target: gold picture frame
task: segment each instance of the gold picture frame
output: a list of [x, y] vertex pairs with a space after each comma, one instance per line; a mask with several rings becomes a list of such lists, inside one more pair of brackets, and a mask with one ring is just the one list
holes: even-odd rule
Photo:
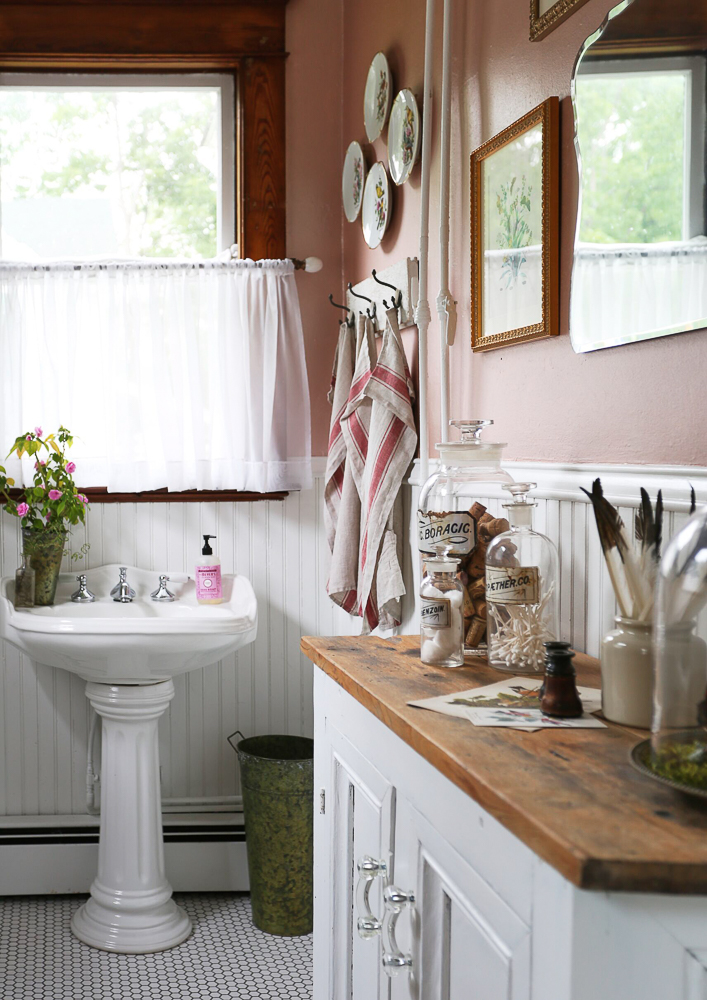
[[537, 41], [553, 30], [563, 21], [583, 5], [588, 0], [556, 0], [548, 4], [548, 0], [530, 0], [530, 41]]
[[559, 98], [551, 97], [473, 152], [470, 158], [471, 208], [471, 337], [473, 351], [483, 351], [559, 335]]

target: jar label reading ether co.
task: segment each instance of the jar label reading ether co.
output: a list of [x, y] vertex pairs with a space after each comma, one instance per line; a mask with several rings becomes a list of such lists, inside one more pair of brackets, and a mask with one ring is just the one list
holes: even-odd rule
[[436, 554], [435, 546], [440, 543], [447, 543], [452, 553], [459, 556], [468, 555], [473, 549], [475, 545], [475, 522], [468, 511], [446, 512], [435, 512], [431, 511], [424, 513], [418, 510], [418, 546], [421, 553]]
[[498, 604], [537, 604], [540, 598], [539, 591], [539, 572], [537, 567], [493, 567], [486, 565], [486, 600]]
[[421, 624], [423, 628], [445, 629], [450, 627], [451, 619], [451, 604], [450, 600], [445, 598], [435, 599], [429, 599], [421, 598]]

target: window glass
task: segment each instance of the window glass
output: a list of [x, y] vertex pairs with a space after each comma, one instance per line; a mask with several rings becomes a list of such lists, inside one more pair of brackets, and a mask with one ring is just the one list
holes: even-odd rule
[[96, 86], [4, 86], [0, 86], [0, 253], [3, 258], [28, 260], [76, 257], [167, 257], [210, 258], [218, 253], [222, 182], [221, 97], [220, 87]]

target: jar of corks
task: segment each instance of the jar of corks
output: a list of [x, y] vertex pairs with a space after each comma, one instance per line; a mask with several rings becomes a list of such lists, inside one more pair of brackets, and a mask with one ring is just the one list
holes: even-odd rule
[[487, 509], [489, 496], [497, 495], [500, 486], [513, 483], [513, 479], [500, 466], [503, 444], [484, 441], [481, 437], [482, 430], [494, 422], [489, 420], [452, 420], [449, 425], [460, 430], [462, 440], [437, 444], [441, 462], [440, 469], [427, 480], [421, 491], [418, 510], [418, 543], [424, 571], [424, 558], [435, 556], [439, 543], [447, 543], [449, 553], [459, 558], [458, 578], [463, 587], [463, 606], [465, 649], [468, 653], [485, 652], [487, 623], [485, 568], [486, 549], [491, 539], [510, 529], [506, 518], [492, 516]]

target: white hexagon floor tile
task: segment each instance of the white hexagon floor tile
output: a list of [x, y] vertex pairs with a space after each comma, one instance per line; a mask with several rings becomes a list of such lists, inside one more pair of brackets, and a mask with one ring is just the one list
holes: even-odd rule
[[291, 1000], [312, 1000], [312, 936], [290, 938], [276, 937], [261, 932], [252, 926], [249, 896], [224, 894], [179, 894], [174, 897], [187, 910], [195, 929], [190, 939], [179, 947], [158, 954], [142, 955], [121, 955], [94, 950], [75, 939], [68, 926], [73, 912], [85, 897], [13, 897], [0, 899], [0, 979], [3, 1000]]

